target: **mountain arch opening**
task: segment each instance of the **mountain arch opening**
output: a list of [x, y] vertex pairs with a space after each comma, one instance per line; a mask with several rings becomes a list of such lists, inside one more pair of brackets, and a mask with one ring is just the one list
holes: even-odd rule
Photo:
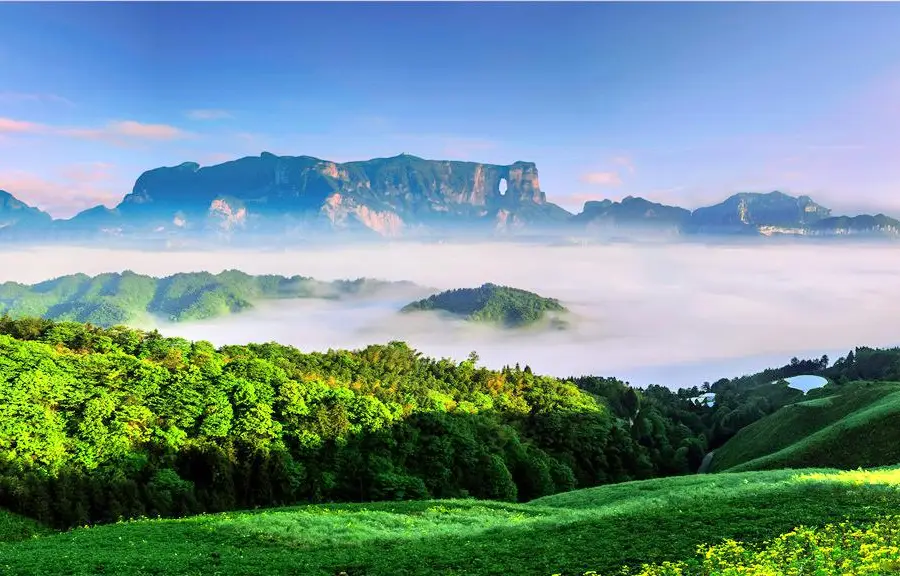
[[498, 186], [498, 190], [500, 197], [505, 196], [508, 188], [507, 181], [505, 177], [501, 177]]

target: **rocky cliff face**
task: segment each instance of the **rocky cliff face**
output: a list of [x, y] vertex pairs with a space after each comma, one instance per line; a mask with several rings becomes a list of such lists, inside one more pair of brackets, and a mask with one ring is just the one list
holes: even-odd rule
[[[427, 160], [409, 155], [340, 164], [307, 156], [281, 157], [265, 153], [205, 168], [193, 163], [147, 171], [138, 178], [132, 193], [126, 196], [117, 209], [127, 227], [169, 230], [211, 229], [231, 232], [275, 227], [344, 230], [365, 230], [383, 236], [397, 236], [414, 229], [465, 224], [489, 226], [540, 219], [542, 214], [558, 220], [570, 215], [548, 201], [540, 186], [535, 164], [520, 161], [508, 166], [463, 162]], [[500, 191], [505, 180], [505, 192]]]
[[758, 231], [760, 227], [804, 228], [830, 215], [830, 210], [813, 202], [808, 196], [793, 197], [783, 193], [776, 191], [764, 194], [758, 193], [741, 193], [733, 195], [720, 204], [695, 210], [691, 216], [690, 227], [695, 231], [709, 231], [718, 230], [724, 232]]
[[832, 217], [830, 211], [806, 196], [794, 197], [779, 192], [735, 194], [721, 203], [692, 211], [630, 196], [617, 203], [610, 200], [586, 202], [582, 212], [574, 216], [546, 199], [534, 163], [518, 162], [508, 165], [428, 160], [408, 155], [354, 162], [337, 163], [308, 156], [280, 156], [266, 153], [207, 167], [192, 162], [147, 171], [138, 178], [132, 190], [115, 208], [95, 207], [67, 220], [57, 220], [0, 190], [0, 240], [57, 241], [118, 236], [140, 244], [159, 239], [165, 242], [192, 239], [253, 237], [301, 240], [340, 231], [342, 237], [394, 237], [433, 233], [456, 235], [473, 232], [477, 235], [508, 234], [608, 232], [617, 237], [626, 228], [642, 235], [669, 234], [828, 235], [872, 234], [900, 236], [900, 222], [884, 216]]

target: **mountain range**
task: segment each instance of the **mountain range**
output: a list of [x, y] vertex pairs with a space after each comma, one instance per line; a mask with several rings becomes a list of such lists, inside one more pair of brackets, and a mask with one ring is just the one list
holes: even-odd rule
[[620, 201], [587, 201], [576, 215], [548, 201], [540, 186], [536, 164], [527, 162], [499, 165], [470, 162], [428, 160], [407, 154], [364, 161], [338, 163], [307, 156], [278, 156], [265, 152], [258, 156], [246, 157], [205, 168], [194, 162], [148, 170], [137, 179], [132, 191], [114, 208], [99, 206], [84, 211], [69, 219], [56, 219], [0, 190], [0, 241], [58, 241], [112, 238], [150, 239], [199, 238], [234, 239], [271, 237], [305, 239], [321, 237], [403, 237], [450, 234], [506, 235], [520, 233], [610, 234], [743, 235], [857, 235], [900, 236], [900, 222], [885, 215], [836, 216], [807, 196], [794, 197], [780, 192], [734, 194], [718, 204], [691, 210], [630, 196]]

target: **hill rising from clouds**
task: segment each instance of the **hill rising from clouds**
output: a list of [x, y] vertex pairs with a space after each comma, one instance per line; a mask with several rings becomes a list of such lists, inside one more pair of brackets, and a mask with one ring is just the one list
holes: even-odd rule
[[153, 317], [171, 321], [199, 320], [245, 311], [262, 301], [289, 298], [339, 299], [370, 296], [391, 290], [418, 295], [427, 291], [407, 282], [390, 282], [364, 278], [328, 282], [300, 276], [287, 277], [274, 275], [252, 276], [236, 270], [229, 270], [216, 274], [201, 272], [182, 273], [160, 278], [130, 272], [101, 274], [93, 277], [82, 274], [64, 276], [31, 285], [10, 282], [0, 283], [0, 315], [19, 317], [32, 315], [54, 320], [86, 322], [99, 326], [109, 326], [139, 322]]
[[66, 220], [55, 220], [6, 193], [0, 193], [0, 240], [40, 241], [68, 241], [80, 239], [125, 238], [137, 241], [182, 239], [226, 241], [277, 237], [279, 241], [318, 238], [382, 238], [467, 235], [489, 236], [525, 234], [602, 235], [644, 235], [662, 232], [679, 235], [787, 235], [820, 236], [853, 235], [900, 236], [900, 222], [885, 215], [836, 216], [807, 196], [794, 197], [781, 192], [735, 194], [716, 205], [690, 210], [629, 196], [620, 201], [588, 201], [577, 216], [546, 200], [535, 163], [521, 161], [506, 165], [424, 159], [407, 154], [364, 161], [338, 163], [307, 156], [278, 156], [264, 152], [259, 156], [247, 157], [207, 167], [191, 162], [145, 171], [116, 208], [94, 207]]

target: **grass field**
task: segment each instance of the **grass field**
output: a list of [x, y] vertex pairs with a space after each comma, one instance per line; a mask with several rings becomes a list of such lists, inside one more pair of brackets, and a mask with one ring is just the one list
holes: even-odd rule
[[829, 396], [789, 405], [743, 429], [732, 439], [716, 451], [709, 471], [740, 471], [811, 467], [816, 466], [848, 469], [899, 464], [900, 460], [900, 383], [854, 383], [837, 390]]
[[140, 520], [0, 543], [0, 573], [15, 575], [85, 575], [89, 574], [150, 575], [335, 575], [345, 571], [349, 576], [462, 575], [522, 575], [579, 574], [590, 569], [608, 573], [622, 566], [692, 557], [698, 545], [732, 538], [751, 543], [774, 537], [800, 524], [815, 526], [842, 520], [868, 521], [900, 509], [900, 468], [871, 471], [800, 470], [691, 476], [627, 483], [565, 493], [521, 505], [476, 501], [428, 501], [349, 505], [310, 506], [193, 517], [179, 520]]

